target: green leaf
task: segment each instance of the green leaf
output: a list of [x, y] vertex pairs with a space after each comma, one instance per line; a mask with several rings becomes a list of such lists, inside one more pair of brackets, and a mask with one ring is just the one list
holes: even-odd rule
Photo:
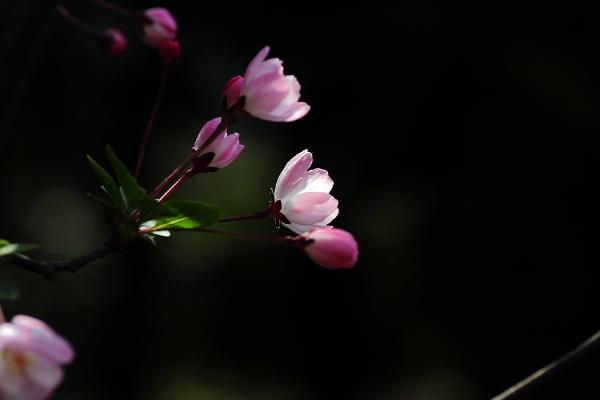
[[107, 154], [110, 162], [114, 170], [129, 208], [135, 208], [137, 204], [145, 200], [146, 196], [145, 190], [138, 184], [136, 180], [123, 163], [116, 155], [110, 146], [107, 146]]
[[[0, 257], [7, 256], [16, 253], [21, 253], [34, 249], [38, 247], [37, 245], [28, 244], [24, 244], [8, 243], [10, 244], [5, 244], [2, 246], [0, 246]], [[7, 241], [2, 241], [5, 242]]]
[[13, 277], [6, 271], [0, 268], [0, 300], [17, 300], [20, 295], [18, 287]]
[[177, 229], [192, 229], [210, 226], [217, 222], [220, 213], [218, 209], [213, 206], [204, 203], [198, 202], [177, 201], [173, 200], [163, 204], [169, 210], [170, 214], [163, 216], [154, 219], [155, 223], [152, 229], [158, 231], [162, 230]]
[[139, 212], [139, 221], [147, 221], [156, 218], [173, 215], [173, 211], [162, 203], [159, 203], [155, 200], [146, 196], [145, 198], [137, 203], [136, 207]]
[[0, 247], [2, 247], [6, 245], [10, 244], [10, 242], [4, 239], [0, 239]]
[[94, 171], [101, 182], [102, 188], [107, 194], [116, 208], [122, 210], [126, 209], [124, 201], [118, 186], [114, 180], [106, 170], [99, 164], [94, 160], [93, 160], [91, 156], [87, 155], [88, 162], [89, 162], [91, 167]]

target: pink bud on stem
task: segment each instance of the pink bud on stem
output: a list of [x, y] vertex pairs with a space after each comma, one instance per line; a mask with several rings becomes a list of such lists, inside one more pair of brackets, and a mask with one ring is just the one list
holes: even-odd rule
[[313, 230], [302, 235], [307, 241], [303, 248], [307, 255], [317, 264], [323, 267], [331, 269], [346, 269], [351, 268], [356, 264], [358, 257], [358, 246], [356, 241], [350, 233], [344, 230], [336, 228], [326, 227]]
[[127, 39], [120, 30], [113, 28], [108, 28], [101, 31], [98, 31], [90, 27], [77, 18], [72, 15], [67, 9], [60, 5], [57, 5], [56, 8], [58, 13], [66, 20], [82, 32], [93, 38], [96, 42], [98, 46], [108, 54], [114, 56], [121, 55], [125, 53], [128, 47]]

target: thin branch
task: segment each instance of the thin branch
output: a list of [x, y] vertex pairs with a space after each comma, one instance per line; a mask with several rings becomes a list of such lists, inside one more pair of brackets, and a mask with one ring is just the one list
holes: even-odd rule
[[237, 221], [250, 220], [261, 220], [267, 218], [271, 213], [270, 208], [266, 208], [265, 210], [252, 214], [239, 216], [228, 217], [222, 218], [217, 221], [219, 223], [233, 222]]
[[54, 273], [65, 272], [75, 273], [87, 265], [115, 251], [115, 246], [110, 244], [105, 244], [100, 248], [89, 254], [76, 258], [64, 260], [55, 260], [47, 261], [37, 260], [23, 254], [15, 254], [10, 261], [10, 263], [23, 269], [37, 274], [48, 280], [52, 280]]
[[116, 5], [103, 0], [90, 0], [91, 2], [114, 12], [130, 17], [134, 18], [139, 14], [135, 12]]
[[67, 21], [71, 24], [78, 29], [94, 38], [99, 38], [105, 36], [105, 34], [94, 29], [90, 27], [74, 16], [66, 8], [61, 5], [56, 5], [56, 9], [59, 15], [60, 15]]
[[571, 362], [592, 350], [600, 343], [600, 331], [599, 331], [575, 348], [561, 357], [545, 366], [493, 398], [492, 400], [501, 400], [516, 399], [519, 394], [524, 390], [531, 387], [531, 385], [542, 381], [549, 378], [554, 374]]
[[155, 98], [154, 104], [148, 119], [143, 139], [140, 148], [134, 176], [138, 178], [141, 171], [146, 149], [157, 112], [159, 108], [169, 74], [168, 68], [161, 67], [161, 76], [160, 80], [159, 89]]

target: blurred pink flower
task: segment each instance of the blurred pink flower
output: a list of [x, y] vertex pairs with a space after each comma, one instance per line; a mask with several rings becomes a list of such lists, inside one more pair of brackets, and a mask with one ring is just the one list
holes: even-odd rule
[[312, 154], [305, 150], [295, 156], [288, 162], [279, 176], [274, 192], [274, 205], [279, 210], [275, 210], [275, 214], [286, 227], [299, 234], [309, 231], [317, 227], [327, 226], [339, 213], [338, 200], [329, 194], [333, 186], [333, 181], [329, 176], [327, 170], [317, 169], [308, 170], [313, 160]]
[[179, 61], [180, 56], [181, 52], [181, 46], [179, 42], [175, 40], [166, 40], [161, 43], [160, 47], [159, 56], [161, 60], [162, 64], [165, 68], [170, 69], [175, 62]]
[[155, 48], [160, 48], [163, 41], [176, 39], [177, 35], [177, 22], [168, 9], [160, 7], [147, 9], [143, 12], [141, 20], [142, 40], [148, 45]]
[[[217, 137], [198, 157], [192, 168], [193, 172], [208, 172], [217, 170], [225, 167], [231, 164], [239, 155], [244, 148], [239, 142], [239, 134], [235, 133], [228, 135], [226, 129], [217, 136]], [[198, 135], [193, 148], [195, 152], [212, 134], [217, 128], [222, 119], [218, 117], [207, 122], [202, 128]], [[215, 154], [211, 158], [210, 153]]]
[[274, 58], [266, 60], [265, 59], [270, 50], [268, 46], [261, 50], [249, 64], [244, 75], [241, 96], [245, 98], [244, 110], [258, 118], [270, 121], [281, 122], [289, 122], [294, 121], [306, 115], [311, 108], [308, 104], [298, 101], [300, 97], [300, 84], [293, 75], [284, 75], [282, 61]]
[[71, 345], [43, 322], [28, 316], [20, 315], [14, 317], [12, 321], [0, 324], [0, 398], [7, 400], [40, 400], [47, 399], [62, 380], [63, 376], [62, 365], [72, 362], [75, 355]]
[[337, 228], [326, 227], [313, 230], [302, 235], [306, 239], [311, 242], [303, 247], [308, 256], [317, 264], [325, 268], [338, 269], [346, 269], [351, 268], [356, 264], [358, 257], [358, 246], [356, 241], [352, 235], [348, 232]]
[[128, 45], [127, 39], [120, 30], [112, 28], [108, 28], [103, 31], [103, 35], [96, 40], [99, 46], [109, 54], [114, 56], [118, 56], [123, 54], [127, 51]]

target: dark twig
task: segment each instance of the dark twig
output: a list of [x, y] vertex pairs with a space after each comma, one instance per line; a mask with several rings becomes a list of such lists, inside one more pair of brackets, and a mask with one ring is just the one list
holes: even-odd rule
[[37, 274], [48, 280], [52, 280], [54, 273], [65, 272], [75, 273], [85, 266], [117, 250], [112, 244], [106, 244], [97, 250], [89, 254], [76, 258], [64, 260], [57, 260], [47, 261], [37, 260], [23, 254], [16, 254], [10, 261], [10, 263], [23, 269]]
[[589, 352], [600, 344], [600, 331], [599, 331], [575, 348], [561, 357], [545, 366], [493, 398], [492, 400], [502, 400], [517, 399], [523, 392], [534, 384], [539, 383], [550, 378], [568, 365]]
[[134, 176], [138, 178], [140, 174], [146, 150], [152, 128], [153, 127], [157, 112], [161, 102], [166, 84], [169, 74], [169, 70], [163, 66], [161, 69], [161, 76], [160, 80], [159, 89], [155, 98], [153, 106], [147, 122], [142, 142], [140, 148], [135, 170]]

